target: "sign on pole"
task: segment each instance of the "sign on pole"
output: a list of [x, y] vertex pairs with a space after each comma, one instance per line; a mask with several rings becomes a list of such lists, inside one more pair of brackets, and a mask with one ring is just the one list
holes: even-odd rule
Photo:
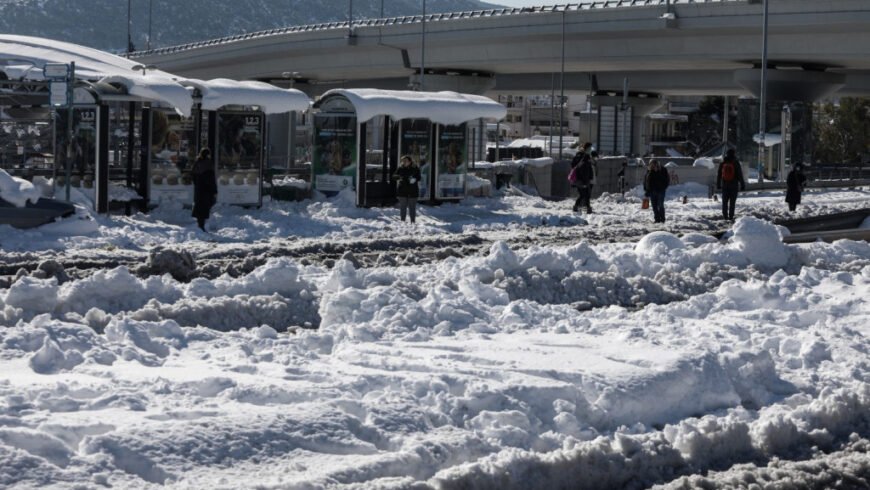
[[69, 74], [69, 65], [62, 63], [48, 63], [44, 65], [43, 73], [45, 78], [50, 79], [67, 79]]
[[50, 84], [50, 104], [53, 106], [65, 106], [69, 104], [68, 95], [69, 97], [68, 83], [64, 81], [57, 82], [53, 81]]

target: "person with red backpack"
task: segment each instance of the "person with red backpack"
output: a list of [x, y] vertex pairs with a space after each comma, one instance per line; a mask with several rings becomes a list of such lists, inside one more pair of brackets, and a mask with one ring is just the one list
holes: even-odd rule
[[729, 149], [718, 169], [717, 178], [717, 189], [721, 189], [722, 193], [722, 211], [724, 219], [730, 220], [734, 220], [734, 216], [736, 204], [736, 199], [739, 191], [745, 191], [745, 182], [743, 177], [742, 166], [736, 157], [734, 149]]

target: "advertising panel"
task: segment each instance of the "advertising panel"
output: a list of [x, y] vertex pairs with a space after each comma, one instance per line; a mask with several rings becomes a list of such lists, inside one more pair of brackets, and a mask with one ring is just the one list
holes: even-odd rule
[[314, 144], [312, 154], [312, 180], [314, 189], [328, 196], [333, 196], [346, 188], [355, 188], [355, 184], [357, 161], [357, 120], [354, 114], [321, 114], [314, 115]]
[[[193, 191], [191, 169], [196, 158], [195, 131], [195, 120], [161, 112], [154, 112], [152, 120], [152, 150], [150, 174], [151, 183], [150, 198], [152, 203], [161, 204], [173, 201], [183, 205], [190, 205], [193, 201]], [[208, 125], [208, 118], [202, 118], [204, 124]]]
[[98, 111], [96, 106], [78, 106], [73, 109], [73, 133], [70, 181], [66, 183], [67, 147], [68, 140], [67, 131], [68, 112], [64, 110], [57, 113], [55, 134], [56, 138], [56, 187], [65, 187], [68, 183], [71, 187], [92, 189], [94, 185], [97, 160], [97, 131]]
[[262, 174], [264, 117], [261, 113], [243, 112], [218, 112], [218, 202], [244, 205], [259, 204]]
[[423, 119], [409, 119], [401, 121], [400, 146], [400, 157], [406, 155], [411, 157], [420, 168], [421, 174], [421, 179], [419, 183], [419, 196], [420, 200], [425, 200], [430, 198], [429, 191], [429, 186], [431, 169], [429, 160], [430, 152], [430, 139], [431, 125], [430, 121]]
[[465, 196], [465, 185], [467, 168], [466, 161], [467, 146], [466, 141], [467, 133], [465, 124], [459, 125], [439, 125], [438, 137], [436, 179], [436, 199], [459, 199]]

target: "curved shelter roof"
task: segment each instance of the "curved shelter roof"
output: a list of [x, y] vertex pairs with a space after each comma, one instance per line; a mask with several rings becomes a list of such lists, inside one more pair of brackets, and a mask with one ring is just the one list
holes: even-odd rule
[[253, 81], [239, 81], [227, 79], [216, 79], [205, 81], [194, 79], [184, 79], [181, 83], [188, 87], [197, 89], [201, 94], [201, 100], [202, 108], [208, 110], [216, 110], [222, 106], [233, 105], [259, 106], [267, 113], [281, 113], [293, 111], [305, 111], [311, 106], [311, 99], [301, 91], [293, 89], [281, 89], [265, 82]]
[[171, 107], [184, 115], [189, 115], [194, 104], [193, 89], [198, 89], [202, 96], [203, 108], [213, 110], [226, 105], [260, 106], [265, 113], [275, 113], [307, 109], [310, 104], [308, 97], [298, 90], [283, 89], [259, 82], [242, 82], [224, 79], [205, 81], [186, 79], [157, 69], [135, 70], [142, 65], [134, 61], [98, 50], [70, 43], [29, 36], [0, 35], [0, 69], [10, 80], [35, 81], [44, 81], [43, 68], [47, 63], [76, 63], [76, 79], [97, 84], [104, 83], [124, 87], [130, 95]]
[[386, 115], [394, 119], [428, 119], [435, 123], [449, 125], [458, 124], [479, 118], [501, 120], [506, 114], [506, 107], [486, 97], [452, 92], [428, 92], [398, 91], [371, 89], [335, 89], [324, 93], [323, 100], [332, 95], [341, 95], [348, 99], [354, 106], [359, 121], [364, 122], [378, 116]]

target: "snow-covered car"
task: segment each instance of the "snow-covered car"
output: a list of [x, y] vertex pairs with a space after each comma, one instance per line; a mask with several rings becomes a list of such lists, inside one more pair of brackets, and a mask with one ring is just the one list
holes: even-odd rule
[[0, 225], [10, 225], [17, 228], [31, 228], [40, 226], [55, 221], [56, 218], [64, 218], [75, 214], [75, 207], [70, 203], [48, 198], [40, 198], [36, 203], [28, 202], [22, 207], [17, 207], [0, 197]]

